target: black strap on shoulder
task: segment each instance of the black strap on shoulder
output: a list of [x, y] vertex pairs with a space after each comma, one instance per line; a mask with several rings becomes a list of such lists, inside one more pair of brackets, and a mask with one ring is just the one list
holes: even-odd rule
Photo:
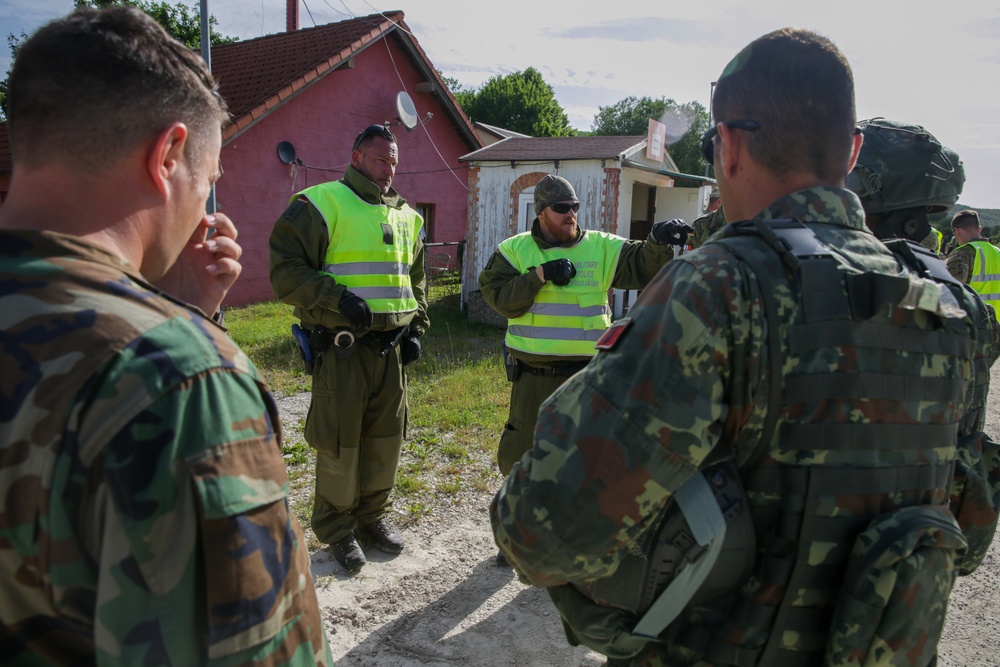
[[886, 247], [910, 268], [916, 270], [922, 277], [931, 278], [939, 282], [944, 282], [959, 286], [963, 285], [952, 276], [943, 260], [935, 253], [929, 249], [916, 243], [901, 239], [893, 239], [885, 242]]
[[842, 273], [839, 268], [839, 264], [830, 250], [810, 228], [797, 219], [783, 219], [763, 220], [759, 219], [730, 225], [734, 234], [756, 234], [763, 238], [777, 251], [783, 262], [799, 280], [804, 294], [803, 305], [806, 321], [810, 322], [852, 318], [850, 306], [843, 284]]

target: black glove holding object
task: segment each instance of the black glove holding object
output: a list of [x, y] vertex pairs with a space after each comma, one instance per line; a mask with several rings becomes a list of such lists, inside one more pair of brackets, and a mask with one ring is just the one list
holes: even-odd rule
[[408, 333], [402, 337], [400, 342], [401, 364], [405, 366], [419, 359], [421, 355], [421, 346], [418, 334]]
[[577, 272], [575, 267], [569, 259], [563, 258], [561, 259], [551, 260], [540, 265], [541, 266], [545, 280], [559, 286], [566, 286], [572, 278], [576, 276]]
[[352, 330], [358, 330], [371, 327], [373, 320], [373, 314], [369, 306], [365, 300], [346, 289], [341, 296], [339, 303], [339, 311], [348, 318]]
[[683, 220], [678, 218], [672, 220], [655, 223], [652, 227], [651, 232], [651, 236], [656, 243], [663, 244], [668, 244], [681, 246], [686, 245], [688, 235], [695, 230]]

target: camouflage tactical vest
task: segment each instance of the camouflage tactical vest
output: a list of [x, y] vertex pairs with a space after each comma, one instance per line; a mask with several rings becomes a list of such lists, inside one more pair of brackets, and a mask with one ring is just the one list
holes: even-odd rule
[[[958, 558], [966, 543], [948, 505], [956, 454], [956, 438], [971, 381], [975, 337], [970, 296], [948, 273], [942, 261], [903, 241], [887, 244], [893, 255], [872, 235], [858, 231], [856, 242], [870, 245], [873, 262], [858, 268], [822, 243], [810, 227], [792, 219], [734, 223], [715, 239], [754, 270], [767, 316], [769, 374], [767, 423], [755, 455], [742, 465], [741, 474], [753, 525], [755, 552], [744, 555], [753, 572], [738, 585], [710, 600], [695, 598], [667, 628], [644, 638], [633, 631], [646, 623], [646, 608], [627, 611], [596, 605], [594, 591], [613, 591], [616, 586], [649, 586], [624, 569], [586, 590], [567, 586], [550, 589], [571, 637], [616, 659], [626, 659], [651, 645], [673, 665], [704, 661], [716, 665], [791, 665], [842, 664], [888, 639], [911, 653], [915, 665], [932, 663]], [[903, 599], [892, 586], [917, 586], [920, 606], [901, 627], [913, 636], [886, 637]], [[710, 458], [717, 457], [740, 443], [722, 443]], [[658, 594], [670, 582], [657, 582]]]
[[[766, 301], [769, 295], [786, 309], [768, 317], [771, 363], [785, 363], [780, 387], [771, 386], [771, 405], [779, 405], [781, 423], [769, 446], [743, 473], [758, 542], [753, 575], [734, 598], [717, 607], [726, 619], [713, 628], [701, 623], [672, 628], [672, 641], [718, 665], [786, 665], [840, 664], [850, 650], [866, 650], [883, 640], [914, 653], [914, 665], [933, 662], [954, 575], [954, 558], [966, 545], [947, 506], [954, 464], [958, 422], [966, 406], [975, 336], [967, 294], [930, 253], [895, 275], [858, 270], [820, 242], [808, 225], [787, 220], [733, 224], [718, 241], [753, 267]], [[876, 563], [888, 567], [880, 576], [906, 578], [893, 569], [901, 562], [912, 568], [911, 551], [927, 546], [943, 548], [924, 561], [935, 589], [921, 592], [930, 602], [911, 619], [924, 630], [921, 636], [883, 637], [856, 609], [876, 606], [870, 598], [894, 598], [891, 585], [872, 591], [857, 590], [878, 577], [868, 569]], [[894, 254], [914, 257], [921, 249], [902, 241], [889, 244]], [[842, 588], [861, 600], [843, 601]], [[862, 634], [853, 644], [843, 634]]]

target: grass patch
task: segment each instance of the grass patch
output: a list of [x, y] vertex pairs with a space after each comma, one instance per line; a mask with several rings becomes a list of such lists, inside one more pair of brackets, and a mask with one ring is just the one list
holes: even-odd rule
[[[431, 327], [421, 340], [423, 353], [421, 359], [407, 367], [409, 420], [408, 436], [404, 443], [393, 496], [396, 519], [404, 524], [417, 521], [431, 512], [436, 501], [454, 502], [464, 492], [484, 493], [496, 487], [500, 480], [495, 461], [497, 442], [507, 417], [510, 389], [505, 375], [500, 350], [503, 333], [499, 328], [470, 323], [459, 309], [458, 280], [445, 280], [429, 289]], [[311, 377], [306, 375], [291, 334], [292, 306], [271, 302], [226, 310], [226, 323], [232, 337], [256, 364], [272, 391], [289, 396], [311, 389]], [[311, 513], [315, 454], [302, 438], [304, 419], [286, 427], [283, 453], [294, 492], [298, 496], [292, 506], [304, 526], [308, 526]]]

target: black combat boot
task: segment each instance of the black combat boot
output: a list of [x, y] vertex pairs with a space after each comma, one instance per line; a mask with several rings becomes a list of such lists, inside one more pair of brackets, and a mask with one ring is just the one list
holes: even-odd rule
[[370, 524], [359, 526], [358, 531], [367, 542], [373, 545], [381, 551], [391, 554], [397, 554], [401, 552], [404, 546], [403, 541], [399, 534], [392, 530], [384, 519], [380, 519]]
[[352, 575], [359, 571], [367, 562], [365, 555], [358, 543], [352, 531], [347, 535], [335, 543], [330, 545], [330, 550], [338, 562], [343, 566], [347, 573]]

